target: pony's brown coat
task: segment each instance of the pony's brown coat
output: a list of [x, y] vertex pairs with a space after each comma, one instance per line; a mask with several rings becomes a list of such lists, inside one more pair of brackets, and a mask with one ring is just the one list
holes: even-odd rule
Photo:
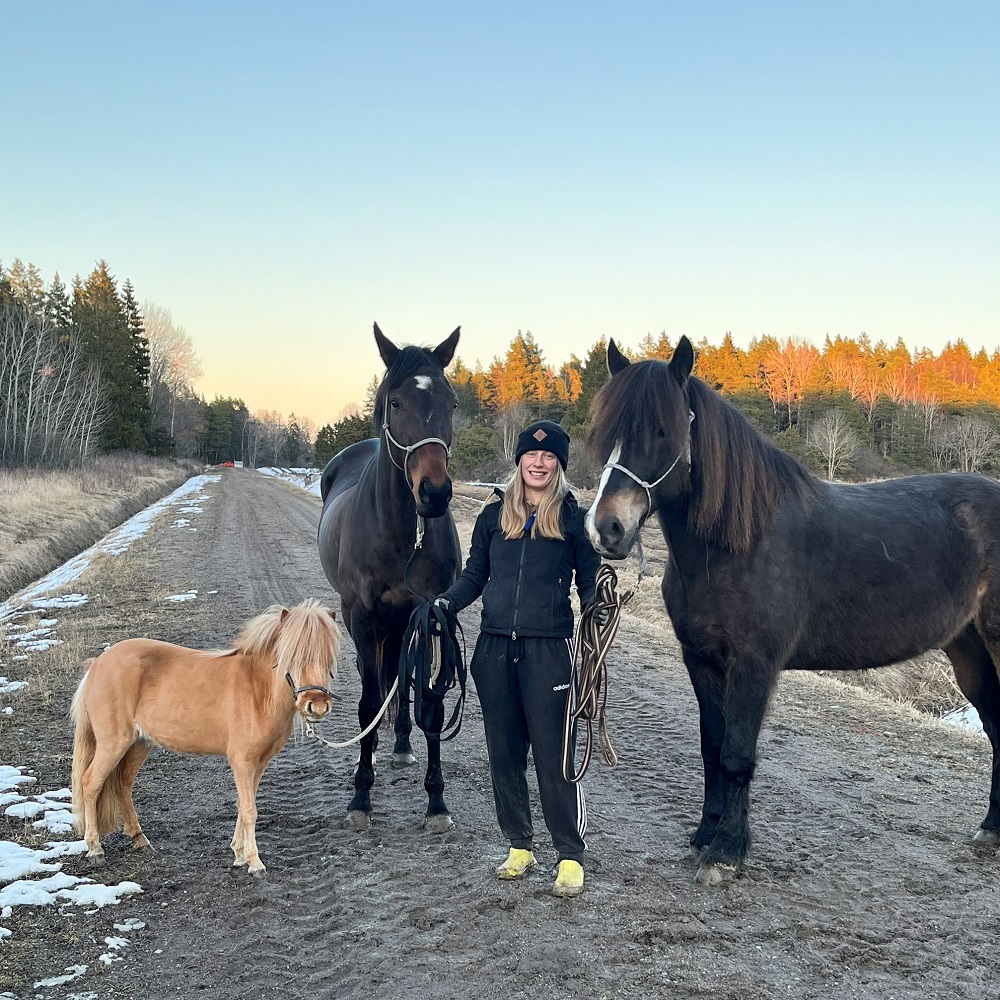
[[[201, 651], [141, 637], [118, 642], [89, 663], [72, 702], [71, 715], [75, 724], [72, 787], [75, 822], [95, 863], [103, 859], [100, 837], [121, 827], [137, 849], [148, 846], [132, 802], [132, 785], [153, 744], [179, 752], [227, 756], [237, 785], [239, 812], [233, 839], [234, 865], [248, 864], [251, 872], [263, 872], [255, 841], [256, 790], [267, 764], [289, 739], [296, 710], [311, 719], [319, 719], [330, 709], [331, 697], [324, 682], [335, 673], [341, 637], [332, 612], [311, 599], [289, 610], [276, 604], [244, 626], [231, 651]], [[307, 684], [321, 689], [293, 694], [288, 677], [296, 688]]]

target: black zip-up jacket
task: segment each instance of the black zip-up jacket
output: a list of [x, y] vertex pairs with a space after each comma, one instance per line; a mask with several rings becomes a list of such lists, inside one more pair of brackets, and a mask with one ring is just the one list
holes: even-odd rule
[[560, 517], [564, 539], [531, 538], [530, 533], [509, 541], [499, 525], [504, 493], [496, 489], [500, 502], [489, 502], [481, 512], [474, 527], [469, 558], [458, 580], [440, 596], [448, 601], [456, 611], [465, 608], [481, 595], [483, 599], [481, 631], [511, 637], [546, 637], [567, 638], [572, 636], [574, 620], [569, 597], [571, 578], [574, 573], [582, 609], [593, 599], [595, 594], [595, 577], [600, 561], [584, 531], [584, 512], [570, 492], [565, 496]]

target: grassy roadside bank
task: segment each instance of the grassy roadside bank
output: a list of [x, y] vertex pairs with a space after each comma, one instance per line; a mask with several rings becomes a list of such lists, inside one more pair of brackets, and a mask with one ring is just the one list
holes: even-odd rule
[[0, 469], [0, 602], [96, 542], [107, 532], [162, 497], [202, 469], [200, 464], [168, 460], [133, 454], [119, 454], [100, 457], [83, 468], [70, 470]]

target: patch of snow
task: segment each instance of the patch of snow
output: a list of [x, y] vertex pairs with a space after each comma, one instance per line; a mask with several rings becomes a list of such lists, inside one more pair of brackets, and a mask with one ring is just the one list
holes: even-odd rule
[[36, 782], [36, 778], [25, 773], [19, 768], [10, 765], [0, 764], [0, 790], [7, 790], [21, 784], [32, 784]]
[[125, 932], [142, 929], [146, 926], [145, 922], [134, 918], [129, 918], [121, 923], [114, 923], [113, 926], [117, 931]]
[[4, 814], [13, 818], [23, 820], [32, 818], [45, 811], [45, 806], [41, 803], [30, 801], [25, 801], [11, 805], [6, 809]]
[[5, 677], [0, 676], [0, 694], [11, 693], [22, 689], [27, 686], [27, 681], [21, 681], [9, 680]]
[[0, 881], [7, 882], [13, 882], [33, 873], [54, 873], [59, 871], [59, 865], [46, 860], [46, 853], [29, 848], [7, 841], [0, 841]]
[[176, 603], [181, 603], [197, 599], [198, 590], [191, 590], [186, 593], [167, 596], [164, 600]]
[[31, 602], [31, 607], [38, 609], [51, 609], [55, 608], [62, 609], [78, 607], [87, 604], [90, 596], [78, 593], [74, 593], [46, 599], [39, 599]]
[[66, 967], [66, 974], [41, 980], [34, 983], [34, 989], [63, 985], [76, 979], [83, 975], [87, 971], [88, 965], [73, 965]]
[[981, 719], [975, 708], [971, 705], [967, 705], [962, 709], [951, 712], [943, 716], [943, 721], [956, 726], [976, 732], [983, 733], [983, 728]]

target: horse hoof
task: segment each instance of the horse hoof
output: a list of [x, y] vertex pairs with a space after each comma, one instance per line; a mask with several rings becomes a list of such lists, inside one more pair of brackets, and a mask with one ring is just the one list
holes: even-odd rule
[[702, 886], [713, 887], [728, 885], [735, 881], [741, 874], [740, 868], [735, 865], [716, 863], [702, 864], [699, 867], [694, 880]]
[[707, 848], [705, 847], [695, 847], [694, 845], [690, 845], [686, 856], [686, 860], [696, 865], [700, 865], [703, 856]]
[[401, 769], [409, 767], [415, 764], [416, 760], [415, 756], [411, 753], [393, 753], [390, 766], [394, 769]]
[[256, 870], [252, 869], [249, 870], [249, 874], [259, 881], [267, 881], [267, 873], [266, 868], [262, 866]]
[[448, 832], [454, 825], [453, 821], [450, 815], [446, 813], [426, 816], [424, 822], [424, 828], [432, 833], [439, 834]]
[[345, 824], [348, 828], [363, 832], [370, 828], [370, 818], [369, 814], [359, 810], [352, 810], [347, 815], [345, 819]]
[[152, 847], [148, 839], [142, 833], [132, 840], [132, 849], [137, 852], [144, 853], [152, 853], [153, 851]]
[[980, 828], [974, 836], [972, 840], [973, 845], [978, 849], [983, 850], [993, 850], [1000, 847], [1000, 831]]
[[95, 868], [102, 867], [105, 863], [106, 858], [105, 853], [102, 851], [98, 853], [89, 853], [87, 857], [88, 864], [90, 868]]

